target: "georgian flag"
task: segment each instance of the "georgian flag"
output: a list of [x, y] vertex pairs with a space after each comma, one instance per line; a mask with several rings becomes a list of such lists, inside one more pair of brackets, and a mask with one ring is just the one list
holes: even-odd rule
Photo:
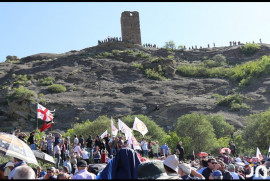
[[124, 122], [122, 122], [119, 118], [118, 120], [118, 124], [119, 130], [121, 130], [125, 135], [126, 139], [128, 139], [128, 135], [133, 132], [132, 131]]
[[115, 136], [117, 135], [118, 131], [118, 129], [114, 126], [112, 118], [111, 119], [111, 125], [112, 135]]
[[258, 147], [257, 146], [256, 157], [257, 157], [259, 161], [263, 160], [263, 157]]
[[145, 124], [140, 120], [136, 117], [135, 118], [133, 126], [133, 130], [139, 131], [143, 136], [148, 132], [148, 130]]
[[103, 139], [108, 133], [107, 134], [107, 129], [100, 137]]
[[39, 104], [38, 103], [37, 112], [37, 118], [39, 118], [43, 120], [44, 121], [49, 122], [47, 121], [51, 121], [53, 120], [53, 116], [51, 112], [49, 111], [51, 110], [49, 110], [43, 106]]

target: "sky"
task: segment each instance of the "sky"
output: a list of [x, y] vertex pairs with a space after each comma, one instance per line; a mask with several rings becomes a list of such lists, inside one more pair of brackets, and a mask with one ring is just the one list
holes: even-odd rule
[[270, 2], [0, 2], [0, 62], [4, 62], [8, 55], [16, 56], [20, 58], [40, 53], [64, 53], [73, 50], [81, 50], [85, 48], [96, 46], [99, 40], [103, 40], [107, 37], [121, 37], [121, 27], [120, 20], [122, 11], [138, 11], [139, 13], [142, 44], [147, 43], [155, 44], [159, 47], [163, 47], [167, 41], [174, 41], [176, 46], [183, 45], [187, 47], [195, 46], [212, 47], [214, 42], [216, 47], [229, 46], [229, 41], [252, 42], [259, 43], [260, 38], [263, 43], [270, 43]]

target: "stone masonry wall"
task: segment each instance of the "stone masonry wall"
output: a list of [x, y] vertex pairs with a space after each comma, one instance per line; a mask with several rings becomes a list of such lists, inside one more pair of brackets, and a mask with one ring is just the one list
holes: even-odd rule
[[123, 11], [121, 15], [121, 27], [122, 37], [122, 41], [141, 45], [141, 37], [140, 28], [139, 13], [136, 11], [130, 12], [132, 11]]

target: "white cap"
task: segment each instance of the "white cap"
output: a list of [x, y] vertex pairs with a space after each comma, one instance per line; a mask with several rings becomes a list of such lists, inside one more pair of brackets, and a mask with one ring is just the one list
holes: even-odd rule
[[178, 168], [179, 162], [177, 157], [174, 153], [174, 155], [169, 155], [163, 162], [163, 164], [169, 167], [175, 171], [178, 172]]
[[11, 162], [6, 163], [5, 167], [11, 166], [14, 167], [14, 163], [10, 161]]

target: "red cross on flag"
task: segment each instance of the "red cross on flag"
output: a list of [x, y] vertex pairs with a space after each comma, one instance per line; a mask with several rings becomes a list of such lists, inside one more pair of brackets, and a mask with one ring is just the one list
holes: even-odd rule
[[257, 157], [259, 161], [263, 160], [263, 157], [258, 147], [257, 146], [256, 157]]
[[49, 111], [51, 110], [49, 110], [43, 106], [39, 104], [38, 103], [37, 112], [37, 118], [39, 118], [43, 120], [44, 121], [49, 122], [47, 121], [51, 121], [53, 120], [53, 116], [51, 112]]
[[139, 131], [143, 136], [148, 132], [148, 130], [145, 124], [140, 120], [136, 117], [135, 118], [133, 126], [133, 130]]

